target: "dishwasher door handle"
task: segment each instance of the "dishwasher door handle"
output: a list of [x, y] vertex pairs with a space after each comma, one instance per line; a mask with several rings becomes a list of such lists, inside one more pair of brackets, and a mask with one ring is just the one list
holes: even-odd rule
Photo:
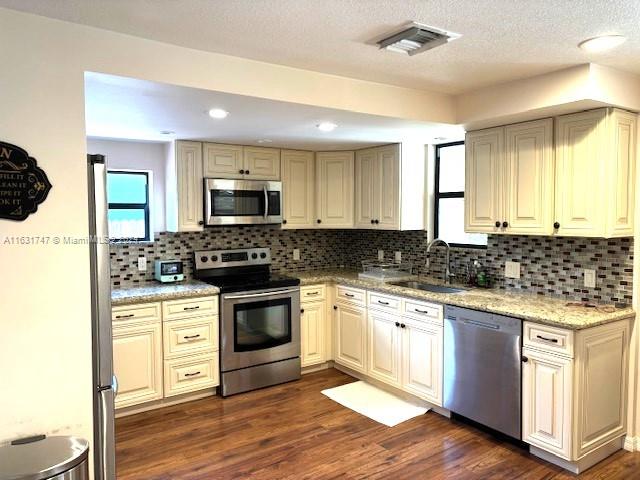
[[468, 319], [464, 319], [462, 320], [464, 324], [469, 325], [496, 330], [500, 330], [500, 326], [498, 325], [482, 322]]

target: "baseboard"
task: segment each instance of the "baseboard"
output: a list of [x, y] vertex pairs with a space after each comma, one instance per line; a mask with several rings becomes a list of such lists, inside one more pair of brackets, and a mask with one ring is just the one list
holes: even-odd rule
[[333, 361], [329, 361], [318, 364], [302, 367], [301, 372], [302, 375], [316, 372], [326, 370], [333, 367]]
[[638, 437], [626, 436], [625, 439], [623, 448], [628, 451], [633, 452], [634, 452], [639, 450], [640, 440]]
[[530, 445], [530, 453], [540, 458], [565, 469], [577, 475], [603, 460], [622, 448], [625, 443], [625, 437], [619, 437], [599, 447], [583, 457], [579, 460], [574, 462], [566, 460], [532, 445]]
[[119, 418], [144, 412], [192, 401], [216, 395], [217, 391], [215, 387], [197, 392], [187, 393], [177, 396], [165, 398], [158, 400], [136, 405], [121, 408], [116, 410], [115, 414], [115, 418]]

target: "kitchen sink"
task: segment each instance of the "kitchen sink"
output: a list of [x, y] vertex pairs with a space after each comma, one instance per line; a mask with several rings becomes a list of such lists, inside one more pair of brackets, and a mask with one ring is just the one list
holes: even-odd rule
[[466, 290], [465, 288], [457, 287], [452, 287], [441, 285], [432, 284], [424, 282], [414, 281], [400, 281], [396, 282], [390, 282], [391, 285], [431, 292], [438, 293], [444, 293], [453, 294], [462, 292]]

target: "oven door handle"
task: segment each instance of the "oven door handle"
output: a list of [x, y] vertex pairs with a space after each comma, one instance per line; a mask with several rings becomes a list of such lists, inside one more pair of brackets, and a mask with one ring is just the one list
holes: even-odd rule
[[268, 192], [266, 184], [264, 187], [263, 185], [264, 199], [265, 204], [264, 219], [266, 220], [268, 215], [269, 209], [269, 197]]
[[242, 299], [253, 298], [278, 295], [295, 293], [299, 292], [299, 289], [290, 289], [286, 290], [282, 290], [266, 292], [251, 294], [231, 295], [223, 297], [223, 300], [231, 300]]

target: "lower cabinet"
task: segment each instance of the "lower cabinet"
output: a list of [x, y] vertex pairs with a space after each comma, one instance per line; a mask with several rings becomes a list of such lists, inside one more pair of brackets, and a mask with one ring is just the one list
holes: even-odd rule
[[163, 398], [162, 371], [162, 325], [160, 320], [150, 323], [137, 325], [113, 326], [113, 357], [114, 371], [118, 381], [118, 389], [115, 401], [116, 408], [121, 408]]
[[425, 399], [438, 406], [442, 406], [443, 347], [443, 327], [434, 324], [420, 323], [406, 319], [402, 319], [406, 326], [403, 334], [402, 349], [402, 388], [408, 392]]
[[211, 354], [200, 354], [165, 361], [164, 372], [164, 387], [165, 397], [177, 395], [212, 387], [219, 385], [219, 369], [218, 356]]
[[361, 373], [366, 373], [366, 339], [367, 311], [366, 307], [358, 305], [352, 305], [344, 303], [338, 303], [335, 307], [335, 345], [334, 358], [335, 362], [343, 365]]
[[301, 365], [304, 367], [325, 362], [326, 360], [325, 334], [326, 324], [326, 305], [324, 301], [319, 301], [315, 302], [301, 303]]
[[369, 342], [368, 349], [369, 357], [367, 374], [373, 377], [392, 386], [401, 387], [401, 356], [402, 350], [400, 322], [400, 317], [382, 312], [370, 311], [368, 317], [368, 334]]

